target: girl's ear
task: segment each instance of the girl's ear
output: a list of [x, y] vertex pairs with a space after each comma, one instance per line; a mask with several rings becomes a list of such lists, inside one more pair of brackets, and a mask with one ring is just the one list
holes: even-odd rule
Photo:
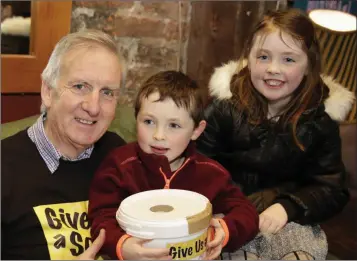
[[203, 121], [200, 121], [199, 125], [195, 128], [191, 137], [191, 140], [196, 140], [201, 135], [204, 130], [206, 126], [206, 121], [202, 120]]

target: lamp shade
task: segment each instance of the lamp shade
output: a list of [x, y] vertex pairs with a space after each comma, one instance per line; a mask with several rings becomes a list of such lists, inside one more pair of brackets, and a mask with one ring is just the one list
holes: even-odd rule
[[[357, 83], [356, 78], [356, 65], [357, 59], [356, 54], [356, 24], [357, 20], [355, 15], [336, 10], [320, 9], [316, 9], [309, 12], [309, 16], [315, 26], [317, 38], [321, 49], [323, 70], [324, 74], [332, 77], [338, 82], [350, 90], [356, 93], [356, 87]], [[356, 104], [354, 104], [353, 108], [347, 120], [348, 121], [354, 121], [356, 114]]]

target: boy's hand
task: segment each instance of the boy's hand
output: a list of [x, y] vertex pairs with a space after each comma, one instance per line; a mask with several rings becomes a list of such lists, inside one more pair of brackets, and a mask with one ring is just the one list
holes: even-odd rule
[[265, 210], [259, 215], [259, 228], [261, 232], [266, 233], [271, 233], [275, 234], [276, 233], [283, 227], [284, 227], [288, 220], [288, 218], [287, 213], [282, 205], [278, 203], [276, 203], [269, 207]]
[[78, 256], [77, 260], [93, 260], [95, 259], [97, 254], [101, 248], [105, 240], [105, 230], [103, 229], [101, 229], [99, 234], [98, 236], [93, 243], [93, 244], [80, 255]]
[[207, 243], [207, 247], [205, 259], [207, 260], [211, 260], [215, 259], [220, 255], [222, 248], [222, 243], [224, 242], [225, 236], [226, 236], [223, 228], [218, 220], [214, 218], [212, 218], [210, 222], [210, 226], [214, 228], [214, 236], [213, 240]]
[[169, 249], [163, 249], [147, 248], [142, 245], [152, 240], [134, 238], [136, 237], [131, 237], [127, 239], [123, 242], [122, 249], [122, 255], [125, 260], [168, 260], [172, 259], [170, 255], [169, 254]]

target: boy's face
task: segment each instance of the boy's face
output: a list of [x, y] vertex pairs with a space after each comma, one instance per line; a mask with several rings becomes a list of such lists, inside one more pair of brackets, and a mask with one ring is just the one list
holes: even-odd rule
[[144, 152], [151, 154], [163, 155], [167, 157], [172, 171], [178, 169], [182, 163], [182, 158], [181, 156], [191, 140], [196, 140], [204, 130], [206, 124], [205, 121], [201, 121], [197, 128], [194, 127], [194, 122], [189, 113], [185, 108], [179, 108], [172, 99], [168, 98], [163, 101], [156, 101], [160, 98], [158, 93], [153, 93], [142, 100], [140, 110], [137, 116], [137, 134], [138, 144]]

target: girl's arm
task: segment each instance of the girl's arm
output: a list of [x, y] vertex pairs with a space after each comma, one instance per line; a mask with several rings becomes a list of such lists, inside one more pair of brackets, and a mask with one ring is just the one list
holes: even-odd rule
[[308, 154], [309, 156], [307, 161], [302, 168], [299, 187], [294, 193], [281, 193], [274, 203], [280, 203], [283, 205], [290, 201], [297, 205], [303, 210], [301, 215], [298, 216], [296, 221], [302, 224], [308, 224], [319, 223], [339, 213], [347, 203], [349, 199], [349, 193], [345, 183], [347, 175], [342, 161], [341, 142], [338, 123], [334, 121], [325, 113], [315, 125], [317, 133], [315, 137], [319, 139], [313, 147], [309, 148]]

